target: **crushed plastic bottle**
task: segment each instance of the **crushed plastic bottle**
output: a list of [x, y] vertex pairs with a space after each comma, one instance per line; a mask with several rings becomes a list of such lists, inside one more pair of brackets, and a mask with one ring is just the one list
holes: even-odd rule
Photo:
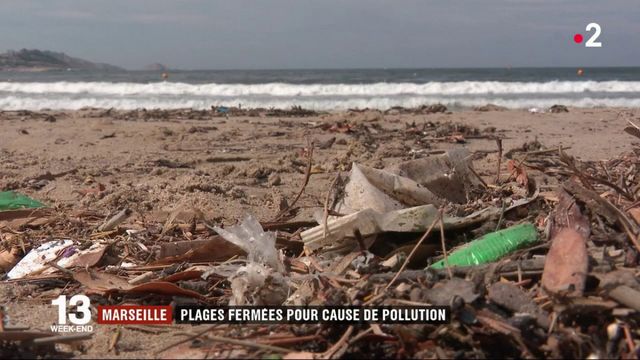
[[[490, 263], [498, 260], [512, 252], [526, 245], [534, 243], [538, 241], [538, 236], [537, 231], [534, 225], [529, 223], [525, 223], [491, 233], [479, 238], [448, 254], [447, 261], [449, 266], [469, 266]], [[446, 266], [444, 259], [431, 265], [431, 268], [440, 269]]]

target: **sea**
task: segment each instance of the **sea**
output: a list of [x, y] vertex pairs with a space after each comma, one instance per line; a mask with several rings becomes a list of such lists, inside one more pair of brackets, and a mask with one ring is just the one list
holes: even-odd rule
[[440, 103], [452, 109], [462, 109], [491, 104], [516, 109], [546, 108], [558, 104], [575, 107], [640, 107], [640, 67], [584, 68], [580, 76], [577, 68], [390, 69], [277, 70], [237, 70], [167, 71], [168, 78], [163, 79], [161, 71], [140, 71], [102, 72], [67, 70], [43, 72], [0, 72], [0, 110], [74, 110], [88, 107], [124, 109], [168, 109], [183, 108], [208, 109], [214, 106], [240, 106], [244, 108], [278, 108], [285, 109], [295, 106], [316, 110], [377, 109], [383, 110], [398, 106], [407, 108]]

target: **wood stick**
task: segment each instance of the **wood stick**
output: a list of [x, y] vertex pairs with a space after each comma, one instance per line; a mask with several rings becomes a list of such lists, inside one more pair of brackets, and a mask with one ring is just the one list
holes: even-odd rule
[[500, 138], [496, 138], [496, 142], [498, 147], [498, 156], [497, 171], [495, 183], [498, 186], [500, 181], [501, 161], [503, 153], [502, 139]]
[[281, 219], [284, 215], [290, 211], [300, 198], [304, 192], [308, 183], [310, 179], [313, 160], [313, 142], [308, 141], [308, 162], [304, 180], [300, 190], [292, 202], [286, 208], [279, 212], [276, 216], [274, 221]]
[[449, 265], [447, 253], [446, 248], [444, 232], [443, 217], [443, 209], [440, 209], [439, 216], [439, 220], [441, 239], [441, 244], [444, 258], [445, 268], [446, 268], [449, 279], [453, 277], [450, 266]]
[[392, 284], [397, 280], [400, 275], [404, 270], [414, 254], [418, 248], [422, 243], [429, 235], [441, 216], [441, 212], [440, 215], [434, 219], [432, 223], [427, 230], [423, 236], [421, 237], [405, 260], [405, 261], [401, 267], [385, 288], [385, 290], [389, 289]]
[[329, 205], [330, 196], [333, 189], [335, 185], [340, 177], [340, 173], [338, 172], [331, 183], [328, 190], [325, 198], [324, 207], [323, 221], [324, 223], [324, 230], [323, 239], [327, 236], [329, 231], [328, 227]]

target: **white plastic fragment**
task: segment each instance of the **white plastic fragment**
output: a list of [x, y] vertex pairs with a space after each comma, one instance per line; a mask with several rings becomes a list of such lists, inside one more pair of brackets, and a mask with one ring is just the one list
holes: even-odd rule
[[337, 203], [333, 210], [343, 214], [349, 214], [369, 208], [380, 213], [384, 213], [409, 207], [431, 204], [438, 207], [447, 202], [466, 203], [468, 193], [477, 188], [481, 188], [485, 186], [473, 170], [469, 152], [465, 149], [454, 149], [441, 154], [411, 160], [389, 166], [382, 169], [376, 169], [354, 163], [347, 183], [344, 189], [344, 195]]
[[214, 230], [226, 240], [243, 249], [247, 254], [247, 259], [251, 262], [263, 264], [277, 271], [282, 271], [284, 268], [275, 246], [276, 240], [276, 235], [272, 232], [265, 232], [259, 222], [252, 215], [248, 214], [241, 224], [225, 229], [218, 227], [214, 227]]
[[225, 229], [214, 226], [214, 230], [224, 238], [247, 252], [247, 264], [237, 269], [237, 271], [228, 278], [231, 283], [232, 295], [229, 305], [281, 305], [287, 298], [289, 291], [289, 286], [283, 274], [284, 266], [275, 245], [277, 236], [272, 232], [264, 232], [259, 222], [251, 215], [247, 215], [241, 224]]
[[76, 266], [81, 267], [85, 266], [86, 261], [88, 257], [92, 255], [96, 258], [96, 263], [102, 255], [108, 244], [96, 242], [91, 245], [90, 247], [83, 250], [78, 250], [74, 251], [72, 255], [67, 256], [63, 256], [58, 262], [57, 260], [57, 265], [66, 268], [70, 268]]
[[50, 274], [59, 270], [55, 267], [51, 266], [48, 263], [57, 259], [56, 264], [59, 267], [66, 268], [92, 266], [100, 260], [108, 244], [98, 242], [94, 243], [88, 248], [80, 250], [75, 246], [72, 240], [55, 240], [43, 244], [39, 247], [30, 251], [21, 261], [17, 263], [7, 275], [9, 279], [17, 279], [32, 275], [43, 274]]
[[59, 252], [68, 247], [73, 245], [72, 240], [55, 240], [42, 244], [37, 248], [32, 250], [12, 268], [6, 276], [10, 279], [19, 279], [29, 275], [39, 273], [49, 267], [47, 263], [55, 259], [59, 256]]

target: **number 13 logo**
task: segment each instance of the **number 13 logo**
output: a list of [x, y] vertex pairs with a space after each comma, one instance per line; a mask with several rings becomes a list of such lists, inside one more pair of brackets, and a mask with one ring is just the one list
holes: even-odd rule
[[74, 295], [69, 300], [69, 306], [75, 306], [76, 310], [83, 315], [79, 318], [75, 313], [67, 314], [67, 300], [65, 295], [61, 295], [50, 303], [57, 306], [58, 306], [58, 324], [63, 325], [67, 323], [67, 317], [73, 325], [86, 325], [91, 321], [90, 300], [86, 295]]

